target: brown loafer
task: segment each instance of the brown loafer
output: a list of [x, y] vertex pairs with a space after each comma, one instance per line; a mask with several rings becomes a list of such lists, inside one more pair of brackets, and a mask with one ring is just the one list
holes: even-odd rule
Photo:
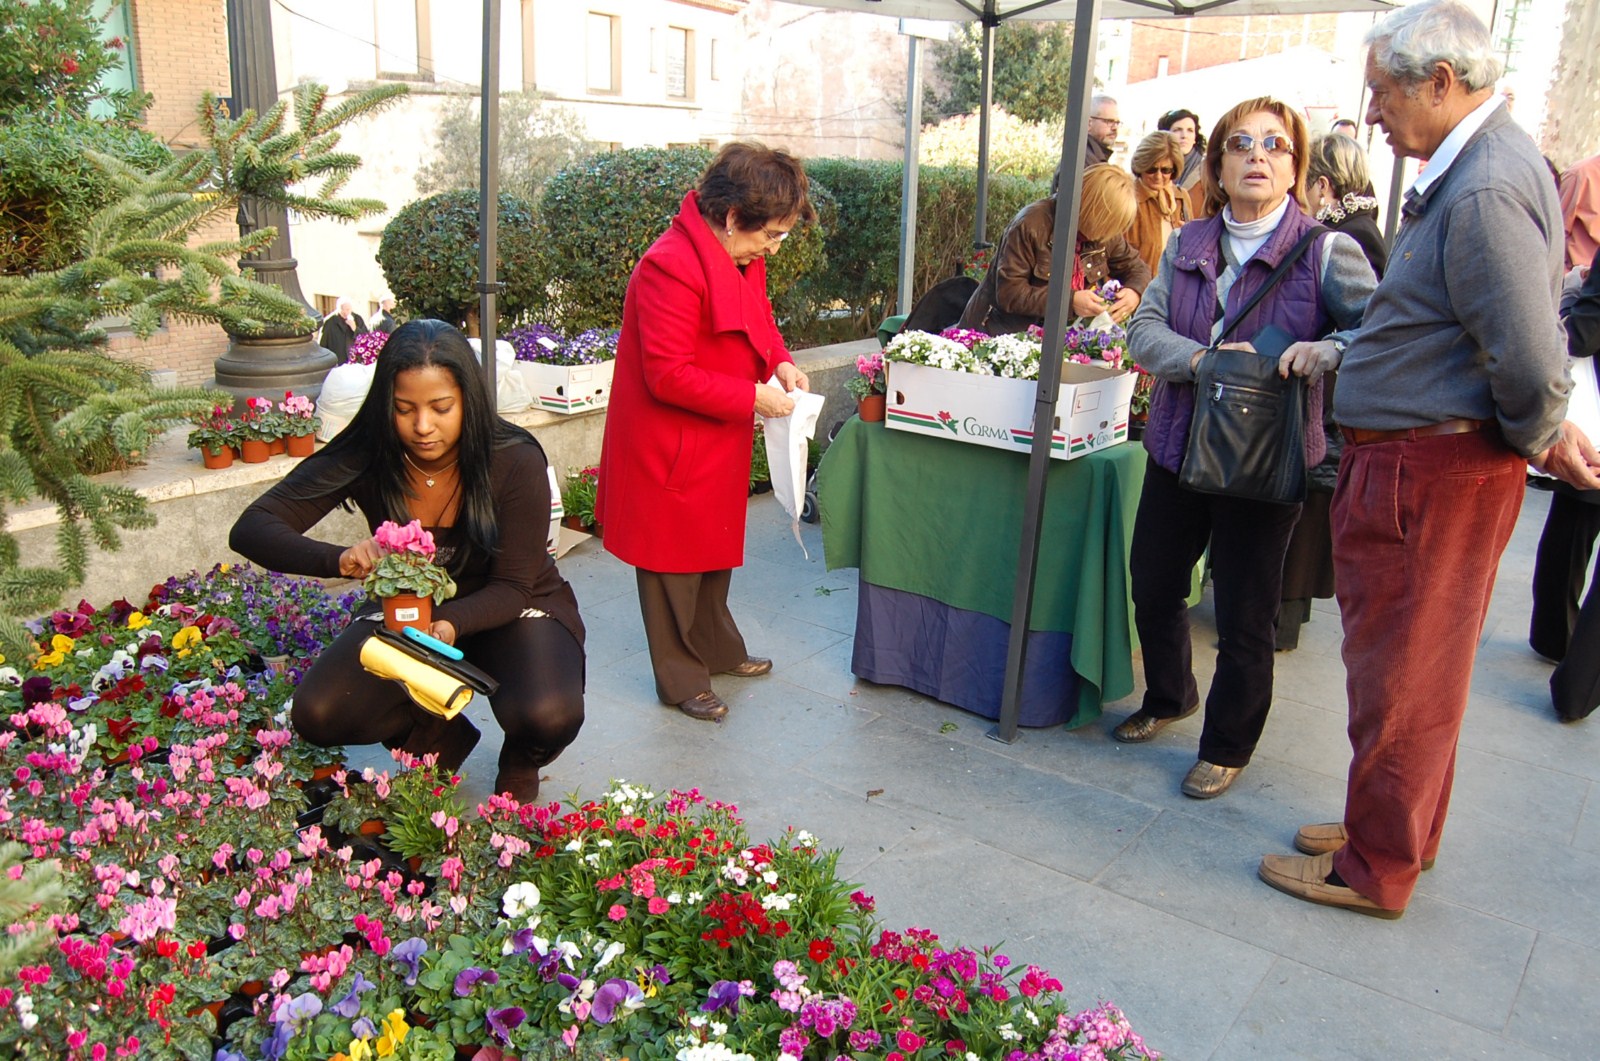
[[1193, 715], [1199, 708], [1198, 702], [1179, 715], [1165, 718], [1155, 716], [1141, 708], [1113, 729], [1112, 735], [1116, 740], [1126, 743], [1142, 743], [1151, 740], [1165, 727], [1175, 722]]
[[1387, 919], [1398, 919], [1404, 914], [1404, 908], [1396, 910], [1382, 908], [1351, 888], [1328, 883], [1327, 879], [1332, 872], [1332, 852], [1313, 856], [1265, 855], [1257, 871], [1260, 879], [1275, 889], [1308, 902], [1344, 909], [1369, 916]]
[[712, 691], [705, 691], [690, 699], [677, 703], [677, 708], [685, 714], [694, 719], [706, 721], [720, 721], [728, 712], [728, 706]]
[[1232, 767], [1222, 766], [1199, 760], [1189, 771], [1181, 785], [1181, 790], [1184, 795], [1197, 799], [1210, 799], [1219, 796], [1228, 790], [1242, 771], [1243, 767]]
[[[1331, 853], [1341, 848], [1347, 840], [1347, 833], [1342, 822], [1310, 824], [1301, 827], [1295, 835], [1294, 844], [1297, 850], [1312, 855]], [[1435, 859], [1430, 858], [1421, 860], [1421, 867], [1423, 871], [1431, 870], [1435, 864]]]
[[773, 660], [764, 658], [750, 657], [738, 665], [723, 672], [725, 674], [738, 677], [752, 677], [764, 675], [772, 671], [773, 667]]

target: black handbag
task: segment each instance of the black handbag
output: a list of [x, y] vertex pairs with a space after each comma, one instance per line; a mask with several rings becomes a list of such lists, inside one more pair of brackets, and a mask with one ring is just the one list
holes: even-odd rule
[[1251, 341], [1257, 352], [1218, 349], [1234, 328], [1279, 281], [1325, 229], [1318, 226], [1307, 232], [1217, 337], [1197, 367], [1194, 411], [1179, 483], [1197, 492], [1286, 504], [1300, 503], [1305, 500], [1307, 475], [1304, 452], [1307, 387], [1304, 378], [1292, 373], [1287, 380], [1279, 376], [1278, 362], [1284, 350], [1296, 340], [1282, 329], [1270, 324]]

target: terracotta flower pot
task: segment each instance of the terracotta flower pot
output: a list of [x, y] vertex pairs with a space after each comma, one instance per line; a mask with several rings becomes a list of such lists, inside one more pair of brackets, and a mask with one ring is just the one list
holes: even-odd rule
[[241, 457], [244, 463], [262, 463], [268, 460], [271, 454], [269, 444], [263, 440], [251, 439], [241, 441]]
[[431, 597], [408, 594], [398, 594], [383, 599], [386, 628], [400, 633], [407, 626], [415, 627], [426, 633], [430, 628], [433, 601]]
[[315, 438], [313, 434], [308, 433], [303, 435], [291, 436], [286, 438], [287, 455], [291, 457], [306, 457], [313, 453], [315, 445]]
[[286, 453], [286, 440], [282, 437], [278, 437], [268, 441], [269, 455], [281, 455]]
[[881, 422], [885, 420], [886, 412], [886, 394], [870, 394], [858, 400], [858, 415], [863, 422]]
[[232, 446], [223, 444], [216, 453], [208, 447], [201, 447], [203, 466], [208, 469], [221, 469], [231, 467], [235, 458], [235, 452]]

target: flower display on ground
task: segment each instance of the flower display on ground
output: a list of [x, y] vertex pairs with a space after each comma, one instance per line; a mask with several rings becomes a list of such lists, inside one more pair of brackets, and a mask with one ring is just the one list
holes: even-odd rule
[[[470, 809], [458, 798], [459, 778], [397, 750], [394, 770], [347, 771], [296, 738], [286, 719], [295, 671], [266, 673], [253, 660], [262, 649], [330, 639], [354, 602], [243, 568], [166, 581], [145, 601], [59, 611], [37, 621], [38, 657], [0, 672], [7, 721], [0, 729], [0, 842], [0, 870], [15, 902], [7, 934], [21, 945], [0, 951], [0, 1054], [25, 1058], [171, 1057], [207, 1061], [404, 1058], [577, 1058], [592, 1061], [870, 1061], [1122, 1059], [1153, 1057], [1113, 1005], [1074, 1010], [1051, 974], [998, 952], [949, 944], [924, 928], [884, 931], [868, 894], [837, 876], [837, 854], [802, 829], [756, 843], [732, 806], [691, 790], [660, 793], [618, 780], [601, 796], [527, 806], [497, 795]], [[287, 627], [270, 607], [281, 594], [318, 618]]]
[[615, 329], [589, 329], [569, 339], [553, 327], [540, 323], [532, 323], [513, 328], [504, 336], [514, 348], [517, 360], [564, 366], [595, 364], [615, 359], [616, 347], [620, 332]]
[[[1035, 324], [1022, 333], [994, 336], [970, 329], [950, 328], [937, 335], [918, 331], [903, 332], [887, 345], [883, 356], [888, 360], [924, 365], [941, 369], [1022, 380], [1037, 380], [1042, 352], [1043, 329]], [[1083, 364], [1097, 363], [1120, 369], [1138, 369], [1127, 352], [1127, 330], [1103, 317], [1102, 326], [1079, 319], [1064, 331], [1062, 359]]]

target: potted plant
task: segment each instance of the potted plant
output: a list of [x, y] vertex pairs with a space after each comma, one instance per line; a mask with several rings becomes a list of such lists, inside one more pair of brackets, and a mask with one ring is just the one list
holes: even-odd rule
[[223, 406], [216, 406], [207, 417], [197, 419], [195, 428], [188, 434], [187, 445], [201, 450], [203, 463], [206, 468], [221, 469], [232, 465], [235, 455], [235, 447], [238, 440], [238, 429]]
[[285, 399], [278, 407], [278, 414], [282, 419], [286, 436], [286, 449], [289, 456], [298, 457], [308, 456], [313, 452], [316, 432], [321, 429], [321, 421], [315, 412], [315, 406], [311, 399], [303, 395], [296, 395], [291, 391], [285, 391]]
[[268, 415], [274, 409], [271, 400], [263, 397], [252, 397], [247, 400], [247, 407], [237, 421], [240, 453], [244, 463], [263, 463], [271, 456], [271, 441], [279, 435], [274, 418]]
[[541, 323], [530, 323], [511, 330], [505, 337], [515, 350], [516, 363], [538, 407], [547, 411], [569, 414], [607, 406], [614, 373], [618, 331], [614, 329], [589, 329], [570, 339], [565, 338], [558, 330]]
[[870, 354], [857, 356], [857, 372], [848, 378], [845, 385], [847, 390], [857, 401], [860, 418], [866, 422], [880, 422], [885, 419], [886, 401], [886, 381], [882, 351], [874, 351]]
[[388, 333], [380, 332], [370, 332], [354, 337], [349, 347], [346, 364], [373, 364], [388, 339]]
[[575, 530], [588, 530], [595, 526], [595, 506], [599, 475], [599, 467], [588, 467], [581, 470], [569, 470], [562, 491], [562, 500], [565, 524]]
[[431, 533], [423, 529], [419, 520], [413, 520], [402, 526], [388, 520], [378, 527], [374, 536], [384, 554], [363, 581], [365, 590], [383, 600], [386, 626], [397, 632], [410, 625], [427, 632], [431, 626], [433, 605], [441, 604], [455, 594], [456, 586], [446, 569], [434, 562], [435, 544]]

